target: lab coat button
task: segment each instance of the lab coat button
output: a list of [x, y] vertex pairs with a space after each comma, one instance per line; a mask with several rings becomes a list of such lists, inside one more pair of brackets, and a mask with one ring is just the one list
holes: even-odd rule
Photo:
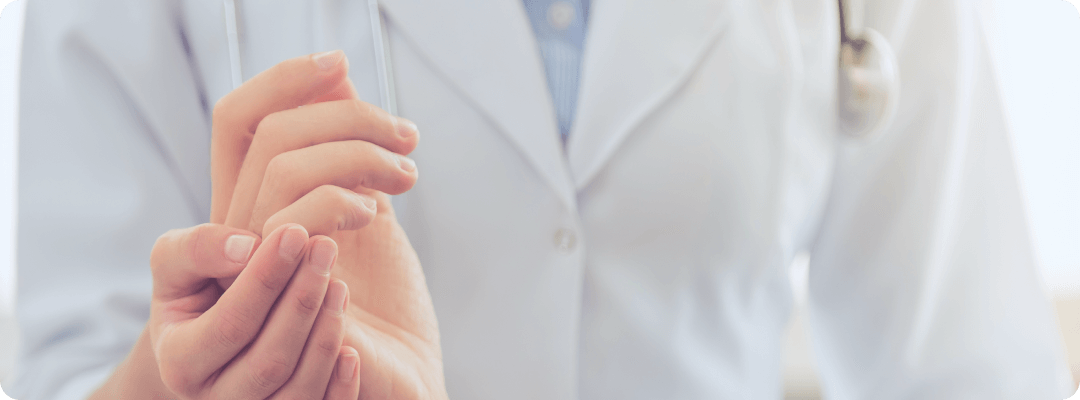
[[569, 27], [575, 17], [575, 7], [566, 1], [556, 1], [549, 7], [547, 15], [549, 24], [556, 30], [563, 30]]
[[557, 230], [554, 236], [554, 243], [556, 248], [561, 252], [568, 254], [573, 252], [576, 247], [576, 234], [571, 230], [566, 228]]

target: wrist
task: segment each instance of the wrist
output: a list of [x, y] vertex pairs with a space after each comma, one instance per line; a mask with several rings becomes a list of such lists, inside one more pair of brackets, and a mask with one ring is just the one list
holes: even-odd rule
[[118, 365], [107, 381], [90, 396], [91, 400], [104, 399], [168, 399], [177, 398], [163, 384], [158, 372], [158, 368], [151, 344], [148, 330], [144, 329], [130, 352], [123, 362]]

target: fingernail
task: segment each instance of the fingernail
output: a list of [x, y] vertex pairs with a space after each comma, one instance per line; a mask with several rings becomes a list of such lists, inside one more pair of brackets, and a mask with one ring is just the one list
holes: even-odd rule
[[368, 196], [360, 195], [360, 200], [363, 206], [372, 211], [377, 213], [377, 202], [375, 199]]
[[310, 254], [310, 260], [315, 271], [320, 274], [324, 275], [329, 274], [336, 256], [336, 245], [332, 239], [320, 239], [314, 243]]
[[414, 161], [406, 157], [402, 156], [398, 156], [400, 168], [407, 172], [412, 172], [416, 170], [416, 166]]
[[339, 378], [341, 382], [348, 383], [352, 381], [359, 362], [358, 356], [354, 354], [349, 354], [340, 358], [338, 365]]
[[328, 292], [328, 305], [334, 307], [333, 310], [339, 314], [344, 312], [348, 291], [347, 285], [343, 282], [335, 279], [330, 285]]
[[400, 137], [407, 139], [412, 137], [418, 134], [418, 129], [415, 123], [403, 118], [397, 118], [396, 123], [396, 130]]
[[328, 70], [339, 64], [344, 57], [343, 51], [339, 50], [330, 51], [316, 54], [312, 57], [316, 63], [320, 70]]
[[247, 262], [249, 258], [255, 242], [255, 238], [247, 235], [233, 235], [228, 238], [225, 244], [225, 254], [228, 259], [233, 262], [243, 264]]
[[300, 254], [304, 247], [307, 237], [307, 232], [301, 226], [294, 226], [287, 229], [282, 235], [279, 244], [279, 253], [281, 257], [290, 260], [295, 260]]

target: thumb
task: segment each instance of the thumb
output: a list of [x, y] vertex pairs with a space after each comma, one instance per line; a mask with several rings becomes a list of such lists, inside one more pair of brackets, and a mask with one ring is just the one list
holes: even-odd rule
[[165, 301], [190, 295], [202, 289], [205, 285], [207, 279], [237, 276], [246, 265], [253, 251], [259, 243], [260, 238], [251, 232], [218, 224], [208, 223], [188, 228], [172, 230], [159, 237], [153, 248], [151, 255], [151, 266], [155, 297]]

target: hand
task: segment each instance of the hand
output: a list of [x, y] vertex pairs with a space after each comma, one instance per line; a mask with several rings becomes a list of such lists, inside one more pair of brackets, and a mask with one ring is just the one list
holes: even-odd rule
[[[335, 242], [325, 237], [309, 238], [302, 226], [284, 225], [268, 236], [253, 254], [257, 238], [247, 232], [218, 225], [207, 224], [166, 233], [157, 241], [151, 258], [154, 286], [149, 327], [151, 343], [163, 382], [173, 392], [186, 398], [264, 399], [272, 396], [294, 398], [297, 393], [321, 393], [343, 391], [342, 381], [329, 379], [335, 362], [348, 363], [351, 351], [339, 354], [348, 288], [340, 281], [331, 282], [329, 272], [336, 254]], [[223, 294], [212, 278], [237, 276], [235, 283]]]
[[348, 64], [342, 59], [331, 66], [324, 54], [321, 59], [303, 57], [286, 61], [257, 76], [227, 96], [215, 107], [213, 164], [214, 188], [212, 221], [266, 233], [285, 223], [299, 223], [315, 233], [328, 235], [341, 246], [333, 274], [349, 284], [352, 303], [346, 319], [345, 343], [358, 349], [361, 362], [361, 394], [364, 399], [390, 399], [446, 398], [436, 319], [419, 261], [396, 219], [386, 193], [399, 194], [411, 188], [417, 176], [415, 164], [405, 157], [419, 142], [415, 125], [354, 99], [328, 96], [320, 91], [337, 86]]
[[[359, 390], [356, 350], [342, 346], [344, 312], [348, 303], [348, 290], [343, 282], [329, 278], [329, 270], [336, 255], [336, 244], [326, 237], [312, 237], [300, 226], [288, 225], [276, 230], [253, 252], [260, 238], [247, 231], [206, 223], [192, 228], [171, 231], [160, 237], [153, 250], [151, 260], [154, 288], [147, 330], [127, 359], [94, 398], [210, 398], [250, 399], [295, 398], [355, 399]], [[236, 283], [223, 293], [213, 279], [224, 276], [237, 276]]]

